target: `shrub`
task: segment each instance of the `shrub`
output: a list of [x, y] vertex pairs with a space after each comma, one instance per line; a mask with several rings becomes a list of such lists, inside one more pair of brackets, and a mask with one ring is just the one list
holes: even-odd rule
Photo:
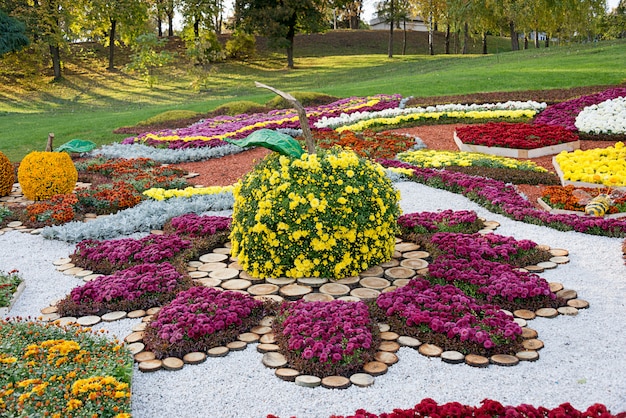
[[165, 111], [136, 124], [139, 126], [150, 125], [157, 124], [169, 121], [191, 118], [197, 116], [198, 112], [193, 111], [189, 110], [172, 110], [168, 111]]
[[[325, 94], [314, 92], [291, 92], [290, 94], [294, 97], [305, 107], [314, 107], [329, 104], [338, 100], [338, 98]], [[290, 103], [280, 96], [276, 96], [267, 102], [265, 105], [273, 109], [285, 109], [294, 107]]]
[[24, 195], [28, 199], [36, 201], [50, 199], [53, 195], [72, 193], [79, 175], [69, 155], [64, 152], [43, 152], [33, 151], [25, 156], [19, 166], [18, 173], [18, 180]]
[[218, 115], [227, 115], [234, 116], [243, 114], [266, 113], [269, 109], [265, 106], [262, 105], [255, 102], [242, 100], [243, 101], [238, 101], [228, 102], [217, 107], [212, 113]]
[[380, 165], [357, 156], [354, 152], [337, 148], [311, 155], [305, 153], [299, 158], [271, 154], [239, 183], [235, 187], [231, 238], [233, 254], [246, 271], [256, 277], [317, 277], [340, 278], [356, 275], [370, 267], [390, 259], [394, 249], [399, 211], [399, 196]]
[[0, 197], [8, 195], [11, 191], [15, 180], [14, 175], [14, 170], [13, 166], [9, 160], [4, 153], [0, 152]]
[[225, 43], [225, 51], [228, 58], [243, 60], [250, 58], [255, 54], [256, 48], [256, 39], [254, 35], [243, 33], [245, 32], [235, 31], [231, 38]]

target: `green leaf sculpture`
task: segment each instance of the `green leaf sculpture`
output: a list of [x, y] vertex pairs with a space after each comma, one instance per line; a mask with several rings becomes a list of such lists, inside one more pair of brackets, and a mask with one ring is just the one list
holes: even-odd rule
[[252, 133], [245, 138], [236, 140], [230, 139], [225, 139], [226, 142], [243, 147], [257, 146], [261, 146], [284, 155], [298, 158], [305, 152], [300, 145], [295, 139], [288, 135], [268, 129], [261, 129]]
[[93, 150], [96, 146], [95, 142], [84, 140], [78, 139], [74, 139], [65, 143], [58, 147], [55, 151], [61, 152], [62, 151], [66, 151], [72, 153], [84, 153]]

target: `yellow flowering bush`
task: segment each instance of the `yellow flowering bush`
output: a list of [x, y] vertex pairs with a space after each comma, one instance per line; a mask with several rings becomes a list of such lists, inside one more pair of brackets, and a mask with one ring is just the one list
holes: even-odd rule
[[555, 157], [555, 159], [563, 173], [564, 180], [600, 184], [613, 187], [622, 187], [626, 186], [626, 148], [623, 142], [616, 142], [614, 146], [603, 148], [598, 148], [584, 151], [580, 150], [576, 150], [573, 152], [562, 152]]
[[448, 151], [430, 150], [424, 149], [404, 152], [397, 155], [397, 159], [402, 161], [419, 167], [430, 168], [440, 168], [448, 166], [477, 166], [499, 168], [508, 168], [522, 170], [541, 172], [547, 172], [547, 170], [531, 161], [525, 161], [504, 157], [481, 153], [458, 151]]
[[188, 187], [184, 189], [175, 189], [153, 188], [147, 190], [143, 192], [143, 195], [159, 201], [165, 200], [176, 197], [191, 197], [195, 195], [207, 195], [223, 193], [232, 193], [234, 186], [211, 186], [209, 187]]
[[13, 167], [10, 161], [6, 156], [6, 155], [0, 152], [0, 197], [6, 196], [11, 192], [14, 181], [14, 172]]
[[360, 157], [352, 151], [336, 147], [327, 150], [321, 150], [316, 154], [303, 154], [299, 159], [273, 153], [235, 185], [234, 194], [235, 199], [231, 229], [232, 253], [247, 272], [256, 277], [314, 277], [341, 278], [356, 275], [370, 267], [390, 259], [394, 249], [397, 225], [399, 193], [395, 190], [379, 164]]
[[338, 127], [335, 130], [339, 132], [348, 131], [358, 132], [378, 126], [393, 126], [408, 122], [426, 120], [432, 120], [437, 121], [442, 118], [459, 119], [472, 119], [476, 120], [489, 119], [510, 119], [531, 118], [538, 112], [530, 109], [523, 109], [519, 110], [494, 110], [472, 111], [450, 111], [434, 112], [414, 113], [389, 117], [378, 118], [362, 120], [353, 124]]
[[78, 173], [69, 155], [64, 152], [43, 152], [33, 151], [25, 156], [21, 162], [18, 169], [18, 181], [26, 198], [32, 200], [47, 200], [58, 194], [67, 194], [72, 192], [76, 184], [78, 177]]

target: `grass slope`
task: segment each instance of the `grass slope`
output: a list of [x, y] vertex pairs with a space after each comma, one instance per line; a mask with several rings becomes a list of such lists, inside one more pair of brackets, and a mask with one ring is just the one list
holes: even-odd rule
[[[75, 45], [64, 62], [65, 79], [52, 83], [49, 77], [20, 73], [20, 63], [7, 56], [0, 64], [0, 132], [0, 149], [13, 161], [19, 161], [28, 151], [44, 149], [48, 132], [55, 132], [56, 146], [75, 138], [90, 140], [100, 144], [121, 140], [125, 136], [112, 134], [115, 128], [134, 124], [166, 110], [183, 109], [206, 112], [228, 101], [247, 99], [262, 104], [272, 97], [268, 91], [254, 88], [254, 80], [288, 91], [316, 91], [340, 97], [369, 95], [380, 93], [399, 93], [405, 96], [425, 97], [486, 92], [553, 89], [595, 85], [614, 85], [626, 82], [626, 69], [621, 62], [626, 54], [626, 40], [526, 50], [485, 55], [397, 55], [390, 59], [385, 54], [349, 55], [368, 50], [362, 44], [373, 44], [371, 31], [359, 32], [339, 31], [335, 40], [332, 33], [317, 36], [299, 37], [296, 41], [296, 70], [286, 70], [283, 58], [261, 47], [262, 55], [246, 63], [230, 62], [198, 69], [180, 55], [175, 64], [161, 70], [159, 83], [152, 89], [148, 88], [138, 76], [121, 71], [112, 73], [105, 71], [104, 49], [94, 44]], [[122, 68], [128, 57], [120, 52], [118, 68]], [[379, 44], [386, 39], [386, 33], [376, 33]], [[320, 56], [320, 50], [332, 51], [333, 56]], [[417, 36], [412, 42], [420, 42]]]

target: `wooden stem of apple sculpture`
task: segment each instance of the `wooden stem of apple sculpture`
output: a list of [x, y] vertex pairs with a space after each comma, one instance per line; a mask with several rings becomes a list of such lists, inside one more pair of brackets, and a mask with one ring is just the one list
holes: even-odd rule
[[308, 154], [316, 154], [316, 149], [315, 142], [312, 135], [304, 107], [293, 96], [288, 93], [283, 92], [270, 86], [255, 81], [255, 87], [265, 88], [273, 92], [288, 101], [296, 110], [298, 114], [301, 127], [307, 148]]
[[55, 136], [54, 133], [49, 133], [47, 141], [47, 143], [45, 151], [48, 152], [52, 152], [53, 150], [53, 141]]

